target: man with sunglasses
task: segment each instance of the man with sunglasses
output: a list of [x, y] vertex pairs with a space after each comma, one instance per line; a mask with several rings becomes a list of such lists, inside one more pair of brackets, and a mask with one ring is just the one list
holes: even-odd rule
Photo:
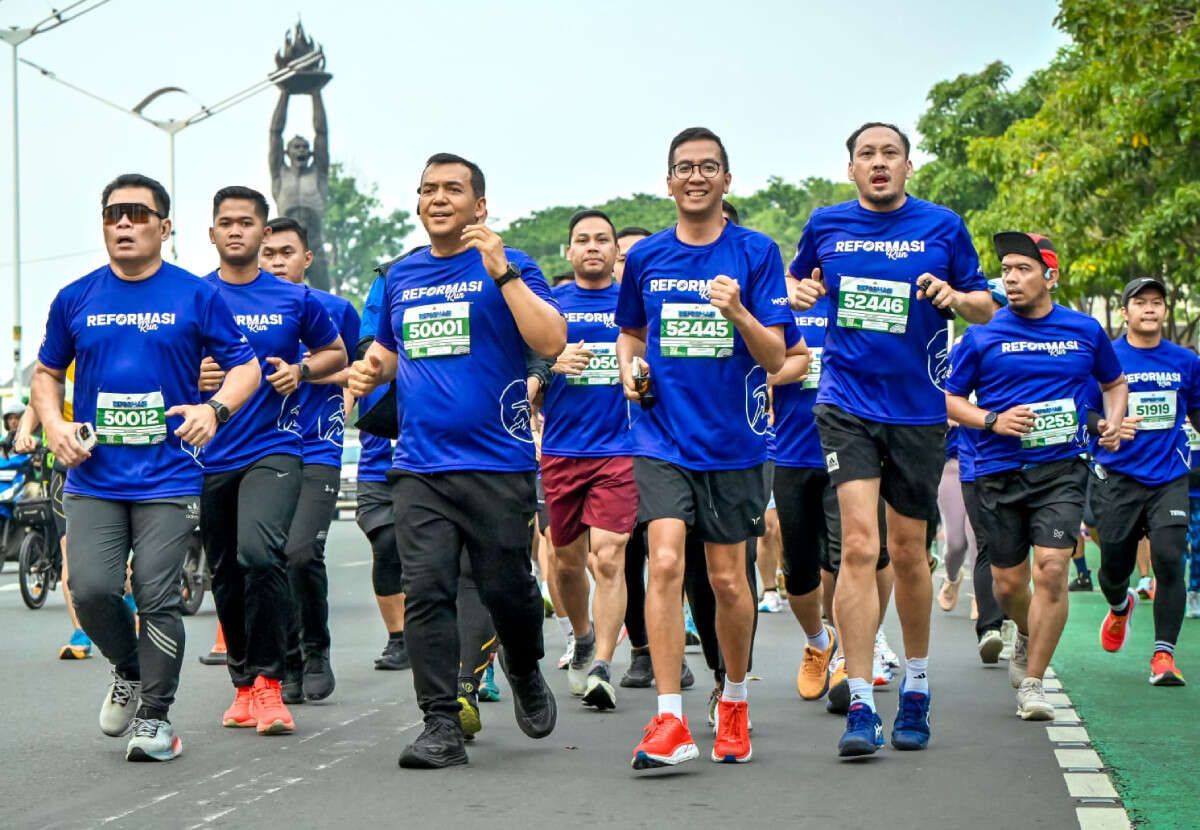
[[[132, 731], [125, 757], [132, 761], [166, 761], [178, 756], [183, 746], [167, 716], [177, 687], [184, 646], [180, 601], [180, 573], [198, 516], [201, 474], [190, 453], [206, 444], [221, 426], [218, 410], [231, 414], [246, 402], [261, 378], [257, 362], [224, 300], [214, 288], [161, 258], [161, 246], [170, 236], [169, 197], [160, 183], [136, 173], [115, 178], [102, 192], [104, 236], [110, 262], [62, 289], [52, 302], [32, 386], [33, 401], [51, 449], [68, 470], [63, 499], [70, 539], [82, 542], [71, 560], [70, 588], [80, 622], [113, 667], [113, 680], [99, 714], [102, 732], [117, 737]], [[206, 353], [230, 368], [208, 403], [202, 404], [195, 373]], [[141, 623], [135, 634], [133, 614], [123, 600], [127, 557], [133, 549], [132, 587]], [[75, 360], [72, 421], [63, 417], [66, 369]]]

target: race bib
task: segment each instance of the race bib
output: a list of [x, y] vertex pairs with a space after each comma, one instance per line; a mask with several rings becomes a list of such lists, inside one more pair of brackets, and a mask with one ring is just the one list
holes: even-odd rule
[[405, 309], [402, 322], [404, 347], [409, 359], [469, 354], [471, 350], [469, 302], [450, 302], [415, 306]]
[[618, 365], [614, 342], [589, 343], [585, 342], [582, 347], [588, 351], [592, 352], [593, 356], [587, 366], [580, 375], [576, 376], [569, 375], [565, 376], [568, 385], [577, 385], [586, 386], [599, 385], [604, 386], [615, 385], [619, 384], [619, 374]]
[[733, 354], [734, 339], [732, 323], [725, 319], [715, 307], [707, 304], [664, 303], [662, 307], [660, 335], [660, 354], [665, 357], [699, 358], [726, 358]]
[[1078, 431], [1078, 415], [1074, 400], [1070, 398], [1029, 404], [1035, 415], [1035, 422], [1032, 432], [1021, 438], [1021, 447], [1025, 449], [1063, 444], [1073, 439]]
[[1137, 425], [1138, 431], [1171, 429], [1175, 428], [1177, 392], [1174, 390], [1129, 392], [1128, 415], [1144, 419]]
[[1189, 449], [1194, 452], [1200, 451], [1200, 434], [1186, 420], [1183, 425], [1183, 429], [1187, 437]]
[[97, 396], [95, 430], [97, 443], [108, 445], [135, 446], [147, 446], [164, 442], [166, 438], [166, 422], [164, 402], [161, 391], [147, 393], [125, 394], [100, 392]]
[[809, 349], [812, 356], [808, 373], [802, 384], [802, 389], [817, 389], [821, 373], [822, 361], [822, 347], [817, 347]]
[[877, 279], [846, 277], [841, 279], [838, 299], [837, 326], [903, 335], [907, 327], [911, 290], [910, 283]]

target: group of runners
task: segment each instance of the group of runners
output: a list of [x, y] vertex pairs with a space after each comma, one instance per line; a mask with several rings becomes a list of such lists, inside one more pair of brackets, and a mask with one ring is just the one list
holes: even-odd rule
[[[684, 659], [686, 606], [717, 684], [707, 708], [715, 763], [752, 759], [748, 686], [758, 605], [755, 563], [758, 538], [777, 528], [784, 592], [804, 638], [797, 637], [797, 694], [847, 718], [839, 756], [870, 756], [885, 744], [873, 688], [902, 672], [890, 743], [899, 751], [928, 747], [934, 670], [928, 657], [933, 586], [929, 548], [941, 512], [957, 548], [972, 548], [979, 656], [997, 662], [1006, 625], [1014, 630], [1007, 666], [1021, 719], [1053, 718], [1042, 682], [1067, 617], [1068, 573], [1086, 502], [1093, 504], [1101, 553], [1099, 584], [1111, 607], [1099, 636], [1108, 652], [1126, 645], [1138, 597], [1128, 586], [1141, 539], [1148, 538], [1156, 579], [1151, 683], [1182, 685], [1172, 655], [1184, 615], [1190, 456], [1185, 421], [1200, 427], [1200, 357], [1162, 338], [1168, 287], [1156, 276], [1131, 281], [1120, 299], [1128, 333], [1111, 343], [1098, 321], [1055, 302], [1061, 264], [1049, 238], [1018, 230], [994, 236], [1003, 276], [989, 284], [961, 217], [908, 194], [910, 140], [894, 125], [868, 122], [845, 142], [857, 199], [813, 211], [788, 267], [770, 237], [740, 225], [729, 203], [730, 158], [718, 135], [700, 126], [679, 132], [668, 145], [666, 180], [678, 221], [662, 231], [616, 227], [601, 210], [578, 211], [564, 229], [572, 276], [552, 289], [534, 261], [490, 229], [483, 171], [460, 155], [434, 154], [419, 173], [418, 214], [430, 241], [381, 268], [360, 316], [348, 301], [303, 284], [311, 257], [305, 228], [290, 218], [269, 219], [267, 201], [253, 189], [227, 186], [214, 195], [211, 234], [219, 267], [202, 279], [161, 259], [171, 229], [168, 193], [157, 181], [132, 173], [113, 179], [100, 198], [109, 263], [66, 286], [53, 299], [19, 441], [28, 446], [38, 422], [65, 475], [61, 498], [71, 600], [78, 624], [114, 668], [99, 716], [103, 732], [128, 737], [128, 760], [171, 760], [183, 747], [169, 716], [184, 650], [179, 573], [197, 528], [208, 558], [233, 695], [221, 723], [276, 735], [296, 728], [288, 705], [333, 693], [324, 544], [335, 509], [345, 419], [357, 404], [361, 439], [357, 519], [373, 550], [372, 585], [388, 635], [377, 669], [410, 669], [425, 729], [399, 756], [402, 768], [464, 764], [496, 653], [523, 733], [539, 739], [554, 731], [559, 706], [542, 672], [544, 601], [530, 563], [547, 534], [545, 570], [570, 648], [562, 661], [571, 693], [590, 709], [616, 709], [619, 687], [656, 687], [656, 709], [630, 756], [634, 770], [676, 765], [700, 756], [680, 693], [695, 680]], [[903, 660], [891, 653], [879, 623], [893, 594], [903, 636]], [[965, 562], [961, 552], [938, 598], [952, 607]], [[617, 645], [628, 634], [629, 668], [614, 684]], [[774, 543], [762, 545], [774, 603]], [[127, 575], [138, 617], [124, 599]]]

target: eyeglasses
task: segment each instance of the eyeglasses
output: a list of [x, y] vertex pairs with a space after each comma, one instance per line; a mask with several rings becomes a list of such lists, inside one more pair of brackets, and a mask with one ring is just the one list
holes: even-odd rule
[[715, 178], [719, 173], [721, 169], [721, 163], [711, 160], [706, 160], [697, 165], [690, 162], [680, 162], [675, 164], [670, 167], [670, 172], [677, 178], [683, 180], [690, 178], [694, 170], [698, 168], [702, 176], [707, 179]]
[[127, 215], [132, 223], [139, 225], [149, 223], [151, 215], [164, 220], [164, 215], [153, 209], [141, 203], [116, 203], [103, 207], [102, 212], [102, 217], [105, 225], [115, 225], [119, 223], [122, 217]]

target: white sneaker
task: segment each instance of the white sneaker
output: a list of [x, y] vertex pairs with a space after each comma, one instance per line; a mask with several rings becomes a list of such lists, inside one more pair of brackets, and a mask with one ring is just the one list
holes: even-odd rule
[[895, 677], [893, 668], [884, 660], [881, 654], [877, 651], [874, 656], [872, 670], [873, 684], [876, 688], [883, 687], [887, 687]]
[[998, 630], [990, 629], [982, 633], [978, 641], [978, 651], [983, 664], [996, 664], [1004, 646], [1003, 638]]
[[1054, 709], [1047, 699], [1043, 686], [1042, 680], [1038, 678], [1027, 677], [1020, 683], [1016, 695], [1018, 707], [1017, 714], [1024, 720], [1046, 721], [1054, 719]]
[[1136, 588], [1139, 598], [1146, 599], [1150, 599], [1154, 597], [1155, 588], [1153, 578], [1149, 576], [1145, 576], [1140, 578]]
[[139, 703], [140, 681], [131, 681], [121, 677], [114, 668], [113, 679], [100, 712], [99, 719], [100, 728], [104, 734], [114, 737], [120, 737], [128, 732]]
[[1014, 642], [1017, 630], [1015, 622], [1009, 619], [1002, 620], [1000, 633], [1004, 643], [1003, 647], [998, 658], [1006, 661], [1011, 659]]
[[784, 602], [777, 589], [767, 589], [764, 593], [758, 609], [760, 613], [779, 613], [785, 610]]
[[167, 761], [179, 756], [182, 750], [182, 743], [169, 722], [163, 720], [135, 718], [132, 724], [132, 735], [127, 746], [126, 757], [127, 761]]
[[575, 650], [575, 639], [573, 633], [567, 635], [566, 642], [566, 647], [563, 653], [558, 660], [557, 665], [558, 669], [563, 670], [567, 669], [574, 656]]
[[1200, 618], [1200, 592], [1194, 591], [1188, 591], [1186, 598], [1186, 616], [1190, 618]]
[[1028, 666], [1028, 647], [1029, 637], [1017, 631], [1015, 637], [1011, 656], [1009, 660], [1008, 668], [1010, 682], [1013, 688], [1020, 688], [1026, 677]]
[[880, 657], [884, 663], [894, 669], [898, 669], [901, 664], [896, 654], [891, 648], [881, 626], [877, 631], [874, 648], [876, 655]]

